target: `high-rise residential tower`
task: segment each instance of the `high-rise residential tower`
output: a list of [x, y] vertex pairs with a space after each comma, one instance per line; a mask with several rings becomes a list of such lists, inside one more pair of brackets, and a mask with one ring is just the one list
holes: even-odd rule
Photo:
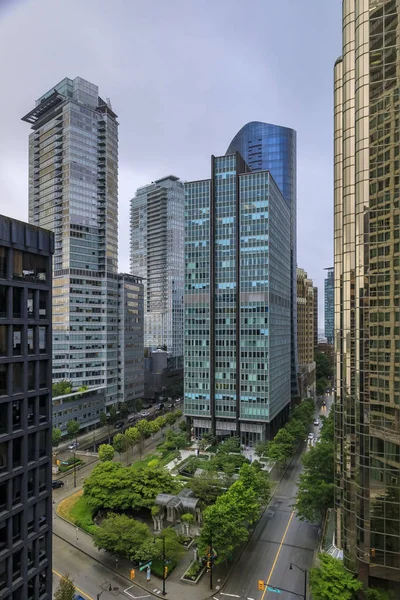
[[314, 349], [316, 349], [318, 345], [318, 287], [314, 287], [313, 289], [314, 299]]
[[328, 344], [332, 345], [334, 340], [334, 268], [326, 268], [327, 276], [324, 281], [324, 315], [325, 335]]
[[316, 365], [314, 359], [314, 289], [312, 280], [308, 278], [307, 272], [303, 269], [297, 267], [297, 322], [298, 344], [298, 352], [300, 391], [301, 398], [314, 397], [315, 393], [316, 369]]
[[238, 151], [241, 155], [252, 172], [269, 170], [284, 197], [290, 206], [291, 234], [290, 242], [291, 262], [291, 287], [292, 291], [291, 302], [291, 380], [292, 398], [297, 397], [299, 392], [298, 385], [297, 315], [296, 286], [297, 251], [297, 208], [296, 175], [297, 171], [296, 140], [296, 131], [286, 127], [256, 121], [247, 123], [235, 136], [228, 147], [226, 154], [230, 154]]
[[144, 346], [152, 349], [165, 348], [171, 356], [182, 362], [183, 354], [183, 297], [184, 275], [184, 186], [177, 176], [170, 175], [138, 189], [131, 201], [130, 218], [130, 232], [131, 248], [130, 265], [131, 273], [143, 278], [144, 292]]
[[53, 231], [55, 235], [55, 250], [53, 268], [53, 380], [69, 379], [76, 389], [83, 385], [91, 387], [106, 386], [106, 404], [116, 403], [118, 391], [117, 353], [118, 287], [117, 273], [118, 247], [118, 121], [109, 101], [99, 97], [97, 86], [78, 77], [73, 80], [65, 78], [37, 100], [35, 107], [22, 119], [31, 124], [33, 130], [29, 138], [29, 222]]
[[343, 55], [335, 63], [335, 175], [334, 210], [335, 344], [336, 366], [335, 432], [336, 440], [336, 545], [343, 550], [345, 566], [356, 572], [365, 583], [382, 587], [391, 586], [400, 595], [400, 275], [400, 70], [399, 66], [400, 36], [400, 2], [396, 0], [346, 0], [343, 4]]
[[0, 215], [0, 596], [2, 600], [52, 600], [52, 550], [51, 533], [52, 511], [51, 484], [51, 390], [52, 382], [51, 297], [53, 236], [50, 232]]
[[192, 421], [196, 437], [209, 430], [220, 438], [236, 434], [248, 445], [270, 438], [286, 419], [291, 399], [291, 352], [290, 347], [291, 323], [290, 203], [284, 198], [269, 171], [250, 172], [243, 158], [237, 153], [211, 159], [211, 179], [185, 183], [185, 386], [184, 413]]

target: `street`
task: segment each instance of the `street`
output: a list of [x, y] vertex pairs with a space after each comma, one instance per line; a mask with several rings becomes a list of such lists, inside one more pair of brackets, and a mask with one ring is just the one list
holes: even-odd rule
[[[293, 459], [277, 489], [270, 505], [262, 517], [243, 554], [222, 591], [214, 594], [215, 600], [228, 600], [232, 598], [243, 600], [272, 600], [293, 600], [297, 597], [304, 598], [304, 573], [299, 569], [309, 569], [312, 565], [313, 555], [318, 543], [318, 533], [319, 527], [297, 519], [292, 507], [297, 489], [297, 482], [302, 469], [301, 454], [297, 454]], [[259, 580], [272, 587], [287, 591], [275, 592], [257, 589]], [[317, 411], [317, 415], [327, 415], [332, 401], [332, 396], [326, 395], [327, 407]], [[294, 567], [290, 571], [289, 566], [291, 562], [301, 568]], [[319, 427], [314, 427], [314, 436], [318, 434]]]

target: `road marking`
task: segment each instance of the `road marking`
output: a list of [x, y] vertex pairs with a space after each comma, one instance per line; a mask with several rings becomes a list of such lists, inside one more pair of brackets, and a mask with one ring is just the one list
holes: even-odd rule
[[125, 593], [131, 598], [135, 600], [137, 600], [150, 597], [150, 595], [149, 594], [144, 596], [135, 596], [128, 591], [135, 587], [136, 587], [134, 583], [133, 585], [124, 590], [124, 594]]
[[240, 598], [240, 596], [238, 595], [226, 593], [221, 592], [221, 596], [222, 595], [235, 598]]
[[[94, 600], [93, 598], [88, 595], [80, 589], [79, 588], [75, 586], [75, 590], [84, 596], [89, 600]], [[64, 579], [64, 576], [53, 569], [53, 573], [61, 579]]]
[[276, 555], [272, 566], [266, 583], [264, 591], [262, 595], [261, 600], [264, 600], [266, 594], [268, 590], [268, 586], [270, 582], [272, 576], [278, 559], [288, 531], [292, 520], [294, 516], [295, 512], [296, 511], [293, 511], [290, 517], [286, 528], [282, 538]]

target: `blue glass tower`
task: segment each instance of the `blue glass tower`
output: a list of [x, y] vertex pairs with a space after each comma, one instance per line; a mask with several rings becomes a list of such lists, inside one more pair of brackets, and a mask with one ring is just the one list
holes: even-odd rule
[[296, 233], [297, 225], [296, 206], [297, 202], [296, 183], [296, 133], [293, 129], [256, 121], [245, 124], [235, 136], [228, 147], [226, 155], [239, 152], [252, 172], [269, 171], [273, 177], [280, 190], [290, 207], [291, 235], [290, 245], [291, 253], [291, 384], [292, 397], [298, 396], [299, 392], [298, 386], [297, 319], [297, 300], [296, 283], [297, 249]]

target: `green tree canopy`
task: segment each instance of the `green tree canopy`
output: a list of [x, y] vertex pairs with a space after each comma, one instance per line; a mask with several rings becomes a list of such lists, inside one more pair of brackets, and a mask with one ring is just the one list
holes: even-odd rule
[[53, 428], [52, 431], [52, 446], [55, 448], [57, 448], [61, 440], [62, 434], [61, 430], [58, 428]]
[[54, 594], [54, 600], [73, 600], [76, 592], [75, 587], [73, 581], [68, 574], [64, 574], [61, 579], [58, 586]]
[[105, 412], [103, 411], [101, 411], [99, 417], [100, 425], [103, 426], [107, 425], [107, 416]]
[[127, 438], [125, 434], [121, 433], [119, 433], [114, 436], [113, 441], [113, 447], [115, 451], [119, 454], [121, 460], [121, 455], [127, 450], [128, 444], [129, 443]]
[[115, 452], [113, 447], [109, 444], [101, 444], [98, 450], [98, 453], [100, 461], [104, 462], [113, 460]]
[[384, 590], [379, 588], [369, 588], [364, 591], [364, 592], [366, 600], [393, 600], [393, 594], [389, 591]]
[[201, 475], [193, 477], [189, 480], [187, 485], [193, 492], [195, 497], [199, 498], [204, 506], [209, 506], [215, 503], [216, 499], [226, 491], [225, 483], [214, 473], [208, 471], [201, 474]]
[[358, 591], [363, 587], [362, 583], [353, 577], [351, 573], [346, 570], [342, 561], [334, 558], [328, 554], [323, 553], [319, 555], [320, 567], [311, 569], [310, 574], [310, 584], [312, 595], [314, 600], [355, 600]]
[[240, 438], [236, 436], [232, 436], [224, 440], [224, 441], [221, 445], [220, 444], [218, 449], [220, 453], [241, 453], [242, 451], [241, 445], [240, 442]]
[[108, 461], [97, 465], [84, 483], [84, 496], [87, 503], [94, 511], [105, 509], [116, 511], [151, 509], [158, 494], [162, 492], [167, 493], [176, 493], [178, 484], [174, 477], [165, 468], [149, 468], [145, 466], [138, 469], [124, 466], [120, 463]]
[[64, 379], [52, 384], [52, 394], [53, 398], [56, 397], [69, 394], [72, 392], [72, 382], [68, 380]]
[[102, 521], [101, 526], [95, 529], [94, 536], [94, 543], [97, 548], [106, 550], [111, 553], [119, 555], [131, 560], [135, 559], [137, 550], [148, 540], [151, 534], [146, 524], [124, 515], [109, 513], [106, 518]]
[[67, 433], [69, 438], [71, 439], [76, 438], [78, 431], [79, 433], [80, 426], [79, 422], [72, 419], [68, 421], [67, 426]]
[[135, 401], [135, 412], [140, 412], [142, 410], [143, 406], [143, 400], [141, 398], [137, 398]]
[[321, 396], [325, 395], [328, 386], [328, 382], [327, 379], [323, 378], [319, 379], [318, 379], [316, 383], [316, 392], [317, 396]]
[[124, 402], [121, 402], [119, 406], [120, 415], [122, 419], [126, 418], [129, 414], [129, 409], [128, 405]]
[[117, 422], [118, 416], [116, 407], [113, 405], [112, 405], [109, 410], [109, 416], [110, 422], [111, 424], [115, 424]]
[[319, 352], [315, 352], [316, 372], [316, 376], [317, 380], [323, 378], [328, 379], [333, 376], [333, 365], [326, 354]]

